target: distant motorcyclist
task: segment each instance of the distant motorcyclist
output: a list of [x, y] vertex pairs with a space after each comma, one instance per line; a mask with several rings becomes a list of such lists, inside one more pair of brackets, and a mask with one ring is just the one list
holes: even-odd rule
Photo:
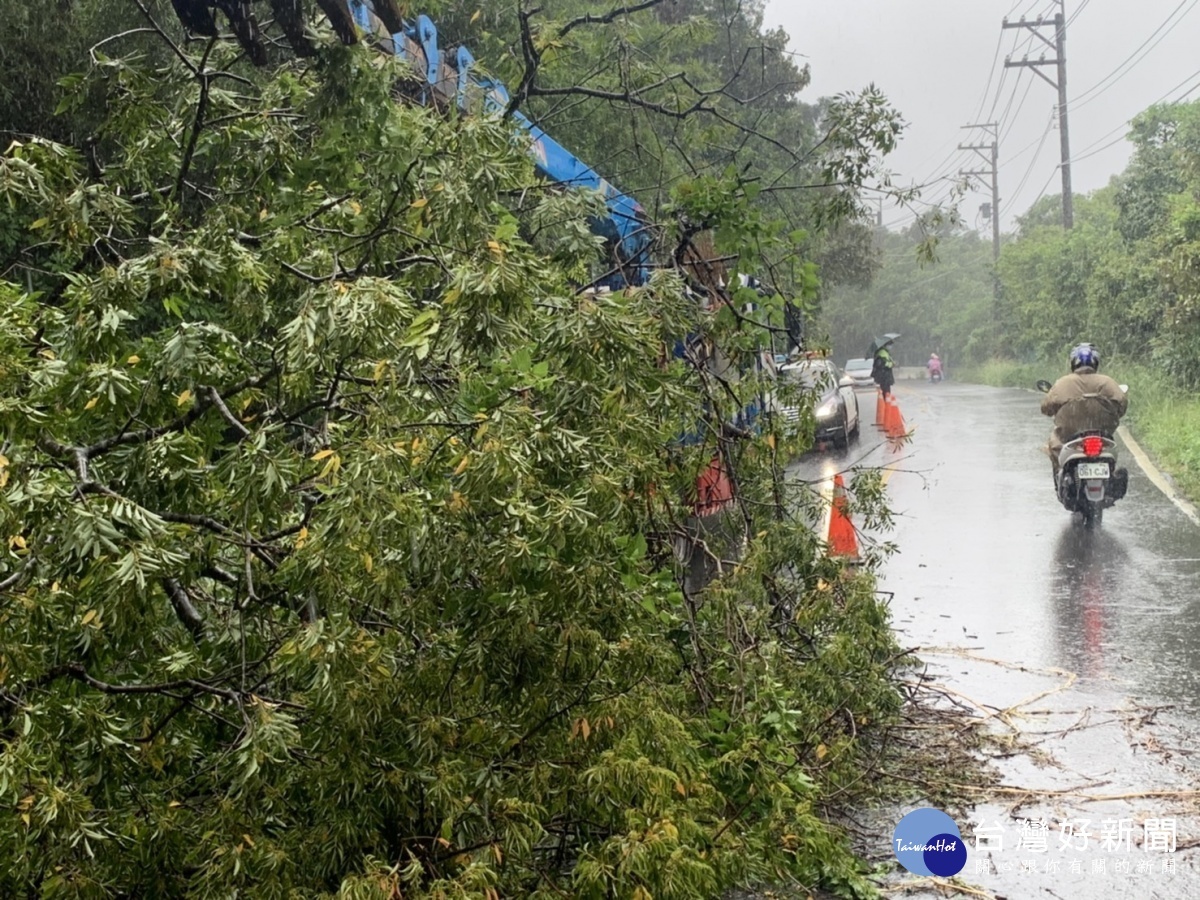
[[931, 381], [942, 378], [942, 364], [938, 354], [932, 352], [930, 358], [927, 364], [927, 370]]
[[884, 397], [888, 396], [894, 383], [893, 361], [886, 347], [880, 347], [874, 354], [872, 373], [872, 377], [881, 390]]
[[1100, 355], [1091, 344], [1084, 343], [1072, 348], [1069, 357], [1071, 374], [1063, 376], [1055, 383], [1042, 401], [1041, 411], [1044, 415], [1053, 417], [1055, 425], [1047, 447], [1056, 483], [1059, 469], [1059, 455], [1064, 444], [1082, 432], [1099, 431], [1109, 435], [1114, 433], [1127, 409], [1127, 397], [1115, 380], [1099, 373]]

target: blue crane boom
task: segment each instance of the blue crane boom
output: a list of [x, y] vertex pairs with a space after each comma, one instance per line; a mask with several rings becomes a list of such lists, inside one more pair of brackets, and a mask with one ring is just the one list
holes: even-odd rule
[[[480, 71], [472, 54], [464, 45], [451, 51], [440, 49], [438, 30], [430, 18], [421, 14], [413, 22], [404, 21], [400, 32], [392, 32], [376, 13], [372, 0], [350, 0], [350, 10], [359, 32], [374, 35], [384, 50], [410, 63], [420, 84], [419, 102], [453, 104], [465, 114], [506, 114], [512, 100], [504, 84]], [[649, 221], [641, 205], [560, 144], [518, 110], [509, 115], [518, 131], [529, 139], [530, 152], [539, 175], [564, 187], [590, 189], [600, 192], [608, 209], [607, 217], [594, 219], [591, 228], [615, 249], [615, 268], [596, 285], [616, 289], [645, 283], [649, 276], [652, 238]]]
[[[608, 212], [589, 223], [594, 233], [604, 238], [613, 251], [612, 269], [594, 285], [617, 290], [646, 283], [651, 272], [652, 231], [642, 206], [584, 163], [519, 111], [510, 111], [511, 97], [504, 84], [482, 71], [467, 47], [440, 48], [438, 31], [430, 17], [421, 14], [411, 21], [402, 16], [397, 0], [317, 0], [344, 44], [353, 44], [369, 36], [383, 51], [404, 61], [412, 71], [402, 88], [419, 104], [459, 110], [466, 116], [508, 115], [516, 134], [526, 139], [537, 172], [548, 181], [563, 187], [595, 190], [602, 196]], [[189, 31], [216, 37], [218, 32], [212, 8], [222, 9], [253, 63], [264, 65], [268, 56], [248, 0], [171, 0], [180, 20]], [[735, 493], [719, 449], [697, 479], [693, 510], [702, 517], [727, 507]], [[298, 56], [310, 56], [316, 51], [305, 33], [302, 8], [297, 0], [270, 0], [277, 20]], [[732, 434], [744, 434], [767, 405], [765, 396], [736, 412], [726, 424]], [[728, 363], [718, 349], [700, 350], [704, 365], [727, 372]], [[680, 443], [708, 443], [708, 430], [701, 428], [680, 437]], [[701, 276], [705, 289], [724, 295], [723, 302], [730, 302], [722, 275], [711, 284]], [[696, 339], [692, 336], [675, 347], [677, 356]], [[774, 370], [767, 352], [756, 366]], [[744, 286], [756, 287], [756, 283], [743, 281]]]

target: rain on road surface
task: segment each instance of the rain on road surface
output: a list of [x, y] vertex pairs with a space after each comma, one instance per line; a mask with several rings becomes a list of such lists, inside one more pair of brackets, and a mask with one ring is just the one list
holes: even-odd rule
[[[992, 896], [1009, 898], [1200, 898], [1200, 872], [1191, 846], [1200, 844], [1192, 750], [1200, 727], [1200, 551], [1200, 530], [1152, 484], [1123, 446], [1119, 463], [1131, 469], [1129, 491], [1096, 529], [1087, 529], [1056, 503], [1048, 459], [1039, 450], [1051, 429], [1034, 392], [952, 384], [899, 383], [896, 395], [914, 440], [897, 454], [880, 444], [879, 431], [864, 423], [861, 440], [842, 453], [814, 453], [796, 463], [794, 475], [815, 480], [866, 457], [863, 464], [892, 466], [887, 492], [898, 523], [889, 536], [901, 550], [884, 565], [879, 588], [895, 593], [890, 605], [900, 641], [928, 664], [928, 675], [975, 715], [988, 717], [995, 733], [1019, 739], [1026, 750], [997, 762], [1005, 789], [975, 806], [970, 822], [959, 822], [970, 856], [959, 878]], [[865, 423], [873, 421], [874, 395], [859, 393]], [[1164, 854], [1173, 819], [1178, 851]], [[881, 848], [889, 846], [891, 832], [879, 834]]]

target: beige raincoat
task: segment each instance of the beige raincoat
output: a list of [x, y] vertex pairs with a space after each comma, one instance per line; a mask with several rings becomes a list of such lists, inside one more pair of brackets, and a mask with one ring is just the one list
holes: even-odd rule
[[1058, 456], [1064, 443], [1081, 432], [1093, 430], [1113, 434], [1127, 409], [1127, 397], [1115, 380], [1088, 367], [1081, 367], [1074, 372], [1059, 379], [1042, 401], [1041, 412], [1045, 415], [1054, 417], [1055, 426], [1047, 448], [1056, 471]]

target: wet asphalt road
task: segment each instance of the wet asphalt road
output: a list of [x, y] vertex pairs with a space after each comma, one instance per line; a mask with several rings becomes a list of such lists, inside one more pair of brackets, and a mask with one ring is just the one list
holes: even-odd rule
[[[896, 396], [914, 439], [899, 453], [892, 452], [869, 424], [848, 451], [812, 453], [794, 467], [798, 476], [814, 480], [857, 462], [889, 467], [888, 495], [899, 520], [888, 538], [901, 547], [883, 568], [880, 588], [892, 593], [893, 620], [903, 645], [915, 648], [946, 696], [989, 722], [997, 736], [1021, 749], [997, 762], [1005, 789], [976, 805], [971, 822], [959, 822], [970, 854], [960, 877], [989, 898], [1200, 898], [1200, 836], [1196, 789], [1200, 786], [1192, 758], [1200, 722], [1200, 530], [1152, 484], [1124, 447], [1120, 461], [1130, 469], [1130, 490], [1095, 529], [1086, 528], [1058, 505], [1052, 490], [1049, 461], [1040, 450], [1050, 430], [1035, 393], [947, 383], [898, 383]], [[859, 394], [865, 424], [874, 419], [874, 395]], [[1161, 853], [1173, 819], [1177, 852]], [[1047, 823], [1046, 851], [1040, 850], [1039, 821]], [[1128, 845], [1104, 837], [1128, 832]], [[893, 836], [880, 830], [882, 848]], [[918, 891], [905, 896], [946, 896]]]

